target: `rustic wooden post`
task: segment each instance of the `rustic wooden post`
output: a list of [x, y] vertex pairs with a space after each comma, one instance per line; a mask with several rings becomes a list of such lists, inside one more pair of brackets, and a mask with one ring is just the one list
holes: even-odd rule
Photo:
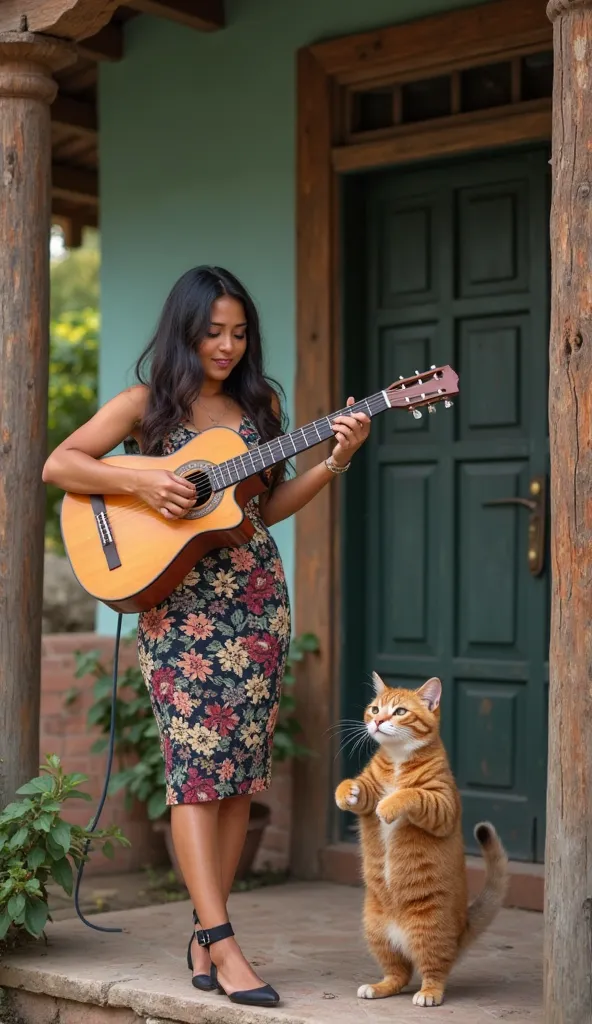
[[553, 103], [552, 314], [550, 349], [550, 413], [552, 560], [553, 583], [550, 658], [549, 749], [547, 814], [545, 954], [545, 1024], [581, 1024], [592, 1021], [592, 692], [592, 128], [592, 0], [550, 0], [547, 13], [554, 22], [555, 79]]
[[0, 36], [0, 808], [11, 798], [18, 787], [36, 771], [39, 760], [39, 706], [41, 627], [44, 538], [44, 494], [41, 477], [46, 448], [48, 368], [49, 239], [51, 204], [51, 149], [49, 105], [58, 91], [51, 72], [74, 59], [74, 48], [48, 37], [8, 32]]

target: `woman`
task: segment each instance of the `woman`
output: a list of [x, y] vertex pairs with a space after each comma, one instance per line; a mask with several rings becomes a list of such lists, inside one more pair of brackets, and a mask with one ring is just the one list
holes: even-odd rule
[[[268, 490], [245, 509], [255, 528], [253, 539], [240, 548], [215, 550], [200, 561], [167, 601], [140, 616], [138, 638], [140, 662], [160, 732], [175, 849], [196, 913], [187, 955], [195, 987], [206, 990], [218, 986], [231, 1000], [247, 1005], [276, 1005], [280, 997], [253, 972], [233, 936], [226, 906], [246, 834], [251, 795], [269, 787], [273, 733], [279, 705], [281, 680], [290, 638], [289, 600], [279, 553], [267, 528], [299, 511], [337, 474], [347, 470], [351, 457], [369, 435], [369, 418], [358, 413], [338, 417], [333, 424], [336, 443], [330, 458], [289, 481], [281, 464], [268, 473]], [[219, 425], [237, 430], [250, 447], [282, 434], [282, 415], [277, 391], [264, 375], [258, 315], [249, 294], [233, 275], [219, 268], [200, 267], [187, 272], [173, 288], [165, 304], [156, 333], [137, 365], [139, 384], [120, 393], [54, 451], [44, 469], [43, 480], [75, 493], [133, 494], [169, 520], [183, 516], [196, 500], [194, 485], [165, 470], [128, 470], [97, 461], [123, 441], [127, 450], [152, 455], [169, 454], [187, 442], [194, 433]]]

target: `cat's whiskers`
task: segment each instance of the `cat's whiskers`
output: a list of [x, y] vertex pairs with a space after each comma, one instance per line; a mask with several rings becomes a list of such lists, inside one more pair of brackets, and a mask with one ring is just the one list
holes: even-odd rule
[[343, 731], [347, 727], [353, 727], [358, 728], [363, 727], [363, 722], [359, 719], [344, 719], [331, 726], [325, 731], [325, 735], [331, 732], [336, 732]]
[[347, 731], [348, 732], [342, 731], [341, 733], [333, 735], [332, 740], [337, 738], [341, 741], [348, 741], [352, 739], [356, 739], [364, 734], [366, 730], [356, 729], [352, 728]]
[[341, 734], [341, 738], [344, 744], [348, 744], [360, 740], [365, 739], [367, 735], [365, 729], [359, 729], [353, 730], [346, 734]]
[[351, 757], [358, 751], [362, 751], [366, 742], [370, 739], [364, 726], [361, 731], [354, 732], [345, 738], [335, 756], [335, 761], [349, 745], [352, 745], [349, 755]]
[[365, 726], [359, 721], [349, 720], [332, 727], [326, 731], [325, 735], [330, 735], [333, 740], [337, 736], [347, 742], [356, 738], [365, 732]]

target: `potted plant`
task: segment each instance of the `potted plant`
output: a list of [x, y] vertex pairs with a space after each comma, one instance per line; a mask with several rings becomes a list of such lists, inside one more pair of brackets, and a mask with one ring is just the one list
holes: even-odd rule
[[129, 847], [129, 843], [116, 826], [95, 831], [65, 822], [60, 815], [65, 801], [75, 798], [91, 801], [90, 795], [80, 790], [80, 785], [87, 780], [83, 774], [64, 774], [59, 758], [54, 754], [46, 756], [46, 763], [40, 767], [41, 774], [20, 788], [16, 795], [22, 798], [7, 805], [0, 814], [0, 949], [19, 944], [27, 935], [38, 939], [50, 919], [47, 886], [50, 881], [57, 882], [69, 896], [73, 889], [73, 868], [78, 868], [88, 857], [87, 843], [100, 847], [106, 856], [113, 857], [113, 841]]
[[[110, 794], [124, 789], [128, 806], [136, 799], [144, 804], [155, 829], [163, 834], [171, 865], [177, 877], [181, 880], [172, 842], [169, 810], [166, 806], [164, 768], [157, 727], [147, 689], [138, 665], [126, 669], [120, 677], [116, 707], [115, 735], [117, 756], [121, 766], [111, 779]], [[283, 762], [295, 757], [307, 756], [311, 753], [299, 741], [301, 728], [295, 716], [294, 675], [295, 664], [303, 659], [306, 654], [318, 652], [318, 639], [310, 633], [292, 639], [286, 665], [279, 713], [274, 736], [274, 763]], [[101, 663], [98, 652], [77, 653], [77, 679], [90, 674], [94, 676], [94, 702], [88, 713], [88, 725], [98, 726], [102, 733], [91, 749], [96, 753], [103, 752], [107, 746], [110, 727], [112, 682], [111, 675]], [[240, 881], [250, 872], [270, 817], [269, 807], [253, 799], [251, 806], [249, 826], [236, 877]], [[71, 690], [67, 701], [75, 699], [78, 691]]]

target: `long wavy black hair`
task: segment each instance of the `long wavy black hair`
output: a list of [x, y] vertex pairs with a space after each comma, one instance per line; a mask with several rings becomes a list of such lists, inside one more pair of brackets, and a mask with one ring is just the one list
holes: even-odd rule
[[[264, 374], [259, 317], [254, 302], [245, 287], [228, 271], [218, 267], [200, 266], [186, 272], [173, 287], [164, 305], [155, 334], [136, 364], [136, 378], [149, 388], [149, 396], [141, 428], [144, 454], [158, 454], [164, 436], [176, 426], [191, 419], [192, 407], [201, 390], [204, 375], [198, 350], [210, 327], [212, 306], [221, 296], [229, 296], [241, 302], [245, 311], [247, 344], [244, 355], [223, 384], [223, 391], [232, 397], [256, 427], [263, 443], [283, 434], [285, 427], [284, 414], [273, 407], [276, 398], [283, 409], [283, 392], [279, 384]], [[284, 462], [274, 466], [270, 485], [275, 486], [285, 475]]]

